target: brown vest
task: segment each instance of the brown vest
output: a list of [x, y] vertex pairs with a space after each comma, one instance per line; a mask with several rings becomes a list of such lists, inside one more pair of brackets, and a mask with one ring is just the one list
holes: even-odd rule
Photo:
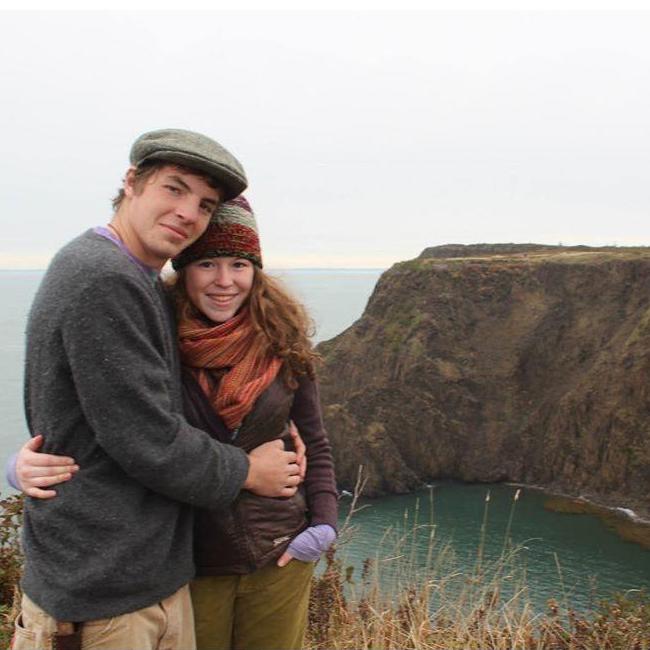
[[[307, 526], [306, 500], [301, 489], [291, 498], [264, 498], [243, 489], [228, 510], [213, 511], [199, 509], [195, 510], [194, 553], [198, 575], [221, 575], [250, 573], [278, 559], [286, 549], [290, 541]], [[247, 452], [265, 442], [280, 438], [290, 447], [291, 443], [287, 433], [287, 425], [294, 395], [279, 377], [260, 396], [234, 437], [214, 410], [189, 370], [184, 368], [183, 377], [186, 418], [191, 424], [206, 431], [217, 440], [243, 448]]]

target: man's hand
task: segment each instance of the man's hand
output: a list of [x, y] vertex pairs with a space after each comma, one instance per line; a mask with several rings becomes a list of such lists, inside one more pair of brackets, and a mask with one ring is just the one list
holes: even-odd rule
[[296, 493], [298, 485], [301, 481], [299, 468], [296, 462], [297, 453], [285, 451], [283, 441], [278, 439], [262, 444], [251, 451], [248, 456], [250, 463], [248, 475], [243, 488], [261, 496], [274, 497], [290, 497]]
[[43, 435], [37, 435], [26, 442], [18, 454], [16, 461], [16, 476], [23, 492], [29, 496], [44, 499], [55, 497], [57, 491], [42, 489], [71, 479], [74, 473], [80, 469], [75, 463], [73, 458], [53, 455], [37, 452], [43, 442]]

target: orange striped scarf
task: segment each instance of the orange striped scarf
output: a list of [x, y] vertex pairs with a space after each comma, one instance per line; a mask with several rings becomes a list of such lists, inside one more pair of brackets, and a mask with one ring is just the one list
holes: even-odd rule
[[[276, 377], [282, 364], [281, 359], [263, 353], [255, 336], [248, 310], [244, 310], [224, 323], [210, 327], [197, 320], [183, 320], [179, 325], [179, 341], [182, 364], [192, 368], [201, 387], [215, 409], [231, 430], [240, 426], [244, 418], [251, 410], [255, 401]], [[226, 370], [216, 390], [210, 371]]]

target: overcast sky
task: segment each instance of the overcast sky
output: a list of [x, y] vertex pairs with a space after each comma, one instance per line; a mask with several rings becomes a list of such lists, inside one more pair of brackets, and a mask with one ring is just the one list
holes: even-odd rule
[[650, 13], [295, 13], [241, 13], [3, 13], [0, 17], [0, 59], [2, 144], [0, 268], [42, 267], [57, 248], [84, 229], [110, 220], [110, 199], [127, 169], [130, 144], [141, 132], [169, 126], [197, 130], [216, 138], [242, 160], [250, 180], [248, 196], [258, 217], [267, 267], [382, 267], [418, 255], [425, 246], [449, 243], [502, 242], [650, 245]]

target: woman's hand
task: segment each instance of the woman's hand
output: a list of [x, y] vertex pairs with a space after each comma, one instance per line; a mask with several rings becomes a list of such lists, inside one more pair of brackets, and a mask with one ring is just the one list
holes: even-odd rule
[[281, 567], [286, 566], [293, 558], [306, 562], [316, 562], [320, 557], [331, 545], [335, 541], [337, 534], [333, 527], [327, 524], [318, 524], [320, 525], [310, 526], [292, 540], [284, 554], [277, 560], [277, 565]]
[[56, 491], [51, 489], [43, 489], [71, 479], [79, 469], [73, 458], [42, 453], [38, 452], [43, 442], [43, 435], [37, 435], [25, 443], [18, 454], [16, 461], [16, 475], [21, 490], [29, 496], [44, 499], [48, 499], [57, 495]]

